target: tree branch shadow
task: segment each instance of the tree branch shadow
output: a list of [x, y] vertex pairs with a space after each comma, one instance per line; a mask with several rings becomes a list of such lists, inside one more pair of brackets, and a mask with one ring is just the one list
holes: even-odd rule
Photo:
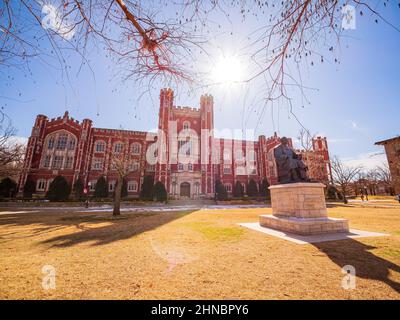
[[345, 265], [350, 265], [354, 267], [356, 272], [356, 277], [365, 279], [376, 280], [383, 282], [399, 293], [400, 291], [400, 283], [389, 278], [389, 274], [390, 270], [400, 273], [400, 266], [393, 263], [370, 252], [370, 250], [375, 249], [376, 247], [364, 244], [354, 239], [348, 239], [344, 240], [315, 243], [312, 244], [319, 250], [327, 255], [329, 259], [330, 259], [342, 269]]
[[71, 213], [61, 215], [58, 213], [32, 214], [10, 214], [0, 218], [0, 226], [8, 225], [13, 226], [23, 226], [36, 225], [36, 229], [19, 231], [1, 235], [2, 241], [11, 241], [15, 239], [28, 238], [50, 233], [53, 231], [59, 232], [74, 225], [79, 231], [65, 231], [65, 234], [55, 236], [40, 242], [40, 244], [50, 245], [52, 247], [69, 247], [90, 242], [92, 246], [108, 244], [117, 241], [131, 238], [143, 233], [157, 228], [163, 225], [185, 216], [195, 211], [180, 211], [178, 212], [146, 213], [125, 214], [116, 219], [108, 213], [93, 214]]

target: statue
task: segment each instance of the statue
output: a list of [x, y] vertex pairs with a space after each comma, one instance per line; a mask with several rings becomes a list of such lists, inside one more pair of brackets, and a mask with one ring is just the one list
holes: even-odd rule
[[289, 140], [285, 137], [281, 137], [281, 144], [274, 149], [274, 156], [277, 168], [278, 176], [278, 182], [282, 184], [288, 183], [303, 182], [308, 182], [310, 181], [307, 174], [308, 169], [302, 160], [302, 156], [295, 153], [293, 149], [289, 145]]

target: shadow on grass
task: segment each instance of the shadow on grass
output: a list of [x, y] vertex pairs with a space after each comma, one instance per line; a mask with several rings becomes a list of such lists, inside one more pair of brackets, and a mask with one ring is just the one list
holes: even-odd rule
[[[0, 217], [0, 226], [8, 225], [13, 226], [36, 226], [29, 230], [17, 231], [0, 235], [0, 240], [5, 241], [11, 241], [15, 239], [28, 238], [38, 236], [55, 231], [59, 232], [60, 230], [75, 226], [79, 231], [66, 230], [64, 234], [39, 242], [45, 244], [56, 247], [68, 247], [87, 242], [93, 242], [93, 245], [103, 245], [117, 241], [131, 238], [144, 232], [149, 231], [194, 212], [195, 211], [178, 211], [176, 212], [125, 214], [117, 218], [113, 218], [110, 213], [93, 214], [89, 214], [70, 213], [66, 214], [54, 213], [40, 213], [8, 214]], [[94, 226], [97, 224], [103, 224], [107, 225]], [[86, 225], [90, 222], [90, 226]]]
[[393, 288], [396, 292], [400, 292], [400, 283], [389, 279], [389, 270], [390, 270], [400, 273], [400, 266], [375, 255], [368, 251], [376, 248], [376, 247], [367, 245], [353, 239], [347, 239], [345, 240], [317, 243], [312, 244], [322, 252], [326, 254], [331, 260], [341, 268], [346, 265], [350, 265], [354, 267], [356, 272], [356, 277], [361, 278], [381, 281]]

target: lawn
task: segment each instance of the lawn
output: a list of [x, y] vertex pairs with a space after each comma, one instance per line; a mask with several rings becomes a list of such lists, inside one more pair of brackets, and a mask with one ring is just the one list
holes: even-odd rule
[[[350, 228], [389, 233], [387, 237], [353, 239], [315, 244], [300, 245], [238, 226], [239, 222], [256, 222], [260, 214], [271, 213], [271, 208], [208, 210], [139, 214], [126, 213], [119, 219], [112, 219], [109, 212], [88, 213], [53, 211], [37, 211], [0, 212], [0, 299], [244, 299], [400, 299], [400, 207], [377, 207], [345, 206], [338, 205], [329, 208], [329, 216], [350, 219]], [[341, 287], [343, 275], [341, 269], [345, 264], [356, 267], [356, 289], [346, 290]], [[43, 265], [52, 265], [56, 271], [56, 288], [47, 290], [42, 289]]]

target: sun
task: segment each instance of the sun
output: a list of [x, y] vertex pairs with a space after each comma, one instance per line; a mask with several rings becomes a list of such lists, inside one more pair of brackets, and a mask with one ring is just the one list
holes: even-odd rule
[[212, 72], [212, 78], [215, 83], [220, 84], [226, 84], [243, 81], [244, 74], [243, 65], [237, 56], [221, 56], [215, 65], [215, 67]]

